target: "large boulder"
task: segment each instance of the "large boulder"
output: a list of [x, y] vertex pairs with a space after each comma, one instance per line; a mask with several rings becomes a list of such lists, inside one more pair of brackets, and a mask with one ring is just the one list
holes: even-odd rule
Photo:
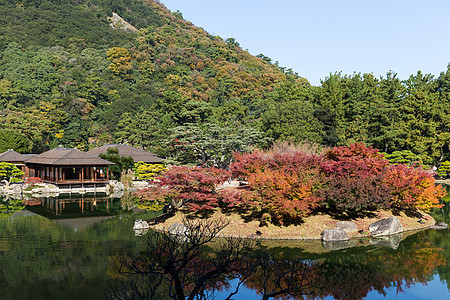
[[324, 230], [321, 234], [321, 239], [326, 242], [339, 241], [344, 241], [349, 240], [349, 238], [346, 232], [340, 228], [331, 228], [333, 229], [328, 229]]
[[49, 193], [50, 191], [49, 187], [46, 185], [43, 186], [38, 188], [36, 188], [32, 189], [32, 193], [42, 194]]
[[397, 217], [391, 217], [389, 218], [383, 219], [371, 224], [369, 227], [369, 231], [371, 236], [373, 237], [389, 235], [395, 234], [403, 232], [403, 227], [399, 221]]
[[149, 187], [149, 182], [145, 181], [133, 181], [132, 183], [132, 187], [138, 189], [145, 188]]
[[113, 189], [114, 193], [116, 193], [124, 190], [125, 189], [123, 184], [121, 183], [123, 182], [118, 182], [114, 185]]
[[16, 184], [15, 186], [14, 184], [12, 189], [14, 194], [20, 194], [22, 191], [22, 187], [20, 185]]
[[168, 233], [172, 235], [185, 235], [189, 232], [189, 228], [183, 224], [181, 223], [173, 223], [168, 229]]
[[354, 222], [346, 221], [338, 221], [335, 225], [336, 228], [339, 228], [346, 232], [352, 232], [357, 231], [357, 226]]
[[139, 230], [148, 229], [150, 227], [148, 223], [147, 222], [142, 220], [143, 219], [138, 219], [137, 221], [136, 219], [134, 226], [133, 225], [133, 230]]
[[438, 224], [430, 227], [430, 229], [439, 230], [440, 230], [448, 229], [448, 224], [447, 224], [443, 222], [442, 222]]

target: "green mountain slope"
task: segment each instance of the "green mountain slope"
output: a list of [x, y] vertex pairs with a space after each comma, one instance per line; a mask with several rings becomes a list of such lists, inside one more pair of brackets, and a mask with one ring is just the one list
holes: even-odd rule
[[[285, 81], [288, 75], [294, 80], [302, 79], [284, 73], [276, 66], [241, 49], [233, 39], [224, 40], [210, 35], [182, 18], [180, 14], [173, 14], [162, 5], [154, 1], [104, 1], [100, 0], [84, 1], [61, 0], [57, 1], [1, 1], [0, 11], [5, 17], [0, 20], [0, 107], [3, 117], [0, 122], [3, 129], [11, 129], [31, 140], [29, 150], [40, 151], [59, 144], [83, 148], [107, 142], [120, 141], [150, 147], [162, 144], [158, 135], [167, 136], [168, 129], [187, 123], [201, 123], [212, 121], [240, 126], [244, 123], [254, 123], [256, 118], [251, 115], [256, 109], [258, 100], [266, 97], [276, 83]], [[134, 136], [122, 121], [130, 117], [135, 120], [137, 116], [143, 116], [148, 128], [157, 128], [150, 141], [140, 134]], [[138, 29], [139, 33], [113, 29], [107, 20], [115, 12]]]
[[[172, 13], [161, 3], [151, 0], [63, 0], [31, 1], [0, 0], [0, 134], [2, 142], [0, 152], [12, 147], [24, 152], [38, 152], [60, 145], [85, 149], [110, 142], [123, 142], [147, 148], [175, 162], [225, 166], [233, 151], [243, 151], [255, 146], [267, 146], [271, 141], [284, 140], [297, 142], [307, 140], [328, 146], [343, 145], [353, 142], [363, 142], [390, 153], [404, 150], [428, 164], [437, 164], [449, 158], [450, 130], [450, 68], [437, 78], [420, 72], [401, 82], [392, 71], [379, 80], [370, 74], [330, 74], [319, 87], [312, 87], [307, 80], [275, 64], [262, 54], [256, 57], [241, 49], [234, 39], [215, 36], [185, 20], [179, 12]], [[109, 19], [115, 12], [138, 31], [127, 31], [112, 28]]]

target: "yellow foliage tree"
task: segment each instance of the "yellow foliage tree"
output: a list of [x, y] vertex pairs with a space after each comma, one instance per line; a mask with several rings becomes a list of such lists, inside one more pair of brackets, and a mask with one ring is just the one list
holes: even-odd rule
[[111, 63], [109, 69], [116, 75], [120, 76], [125, 79], [129, 79], [132, 78], [131, 72], [133, 68], [132, 58], [128, 50], [124, 48], [120, 47], [112, 47], [107, 52], [107, 58]]
[[135, 162], [135, 175], [137, 179], [142, 180], [150, 180], [154, 179], [168, 169], [162, 164], [150, 164], [141, 162], [137, 162], [136, 164]]

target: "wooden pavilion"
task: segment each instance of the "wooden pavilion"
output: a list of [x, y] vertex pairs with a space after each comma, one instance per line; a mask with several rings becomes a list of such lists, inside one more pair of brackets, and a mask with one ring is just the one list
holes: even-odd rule
[[89, 154], [97, 155], [107, 153], [108, 148], [117, 148], [120, 156], [131, 156], [135, 162], [142, 162], [152, 164], [162, 163], [162, 159], [156, 155], [148, 151], [136, 148], [129, 145], [123, 144], [107, 144], [100, 147], [95, 148], [87, 152]]
[[10, 149], [2, 153], [0, 153], [0, 162], [6, 162], [21, 166], [22, 165], [24, 164], [24, 160], [27, 158], [25, 156], [17, 152], [12, 149]]
[[17, 167], [24, 172], [25, 172], [25, 168], [24, 161], [30, 157], [28, 157], [23, 155], [11, 149], [8, 150], [2, 153], [0, 153], [0, 162], [5, 162], [13, 164]]
[[84, 184], [91, 184], [95, 186], [100, 184], [104, 185], [109, 182], [109, 176], [107, 170], [107, 166], [115, 164], [79, 150], [72, 148], [65, 148], [61, 147], [53, 149], [35, 156], [25, 161], [26, 167], [26, 177], [40, 177], [44, 182], [59, 185], [70, 185], [74, 184], [84, 186]]

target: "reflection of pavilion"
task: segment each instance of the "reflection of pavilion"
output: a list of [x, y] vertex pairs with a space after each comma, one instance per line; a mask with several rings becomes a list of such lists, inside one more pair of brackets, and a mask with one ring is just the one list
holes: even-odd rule
[[55, 220], [56, 223], [63, 226], [71, 229], [76, 232], [80, 230], [84, 229], [90, 226], [108, 219], [112, 218], [112, 216], [99, 216], [97, 217], [76, 218], [66, 219], [61, 219]]
[[110, 209], [113, 199], [109, 198], [103, 193], [93, 196], [87, 196], [75, 194], [69, 194], [67, 198], [57, 197], [49, 197], [33, 199], [33, 206], [27, 206], [27, 209], [43, 216], [50, 218], [74, 218], [100, 216], [109, 216]]

